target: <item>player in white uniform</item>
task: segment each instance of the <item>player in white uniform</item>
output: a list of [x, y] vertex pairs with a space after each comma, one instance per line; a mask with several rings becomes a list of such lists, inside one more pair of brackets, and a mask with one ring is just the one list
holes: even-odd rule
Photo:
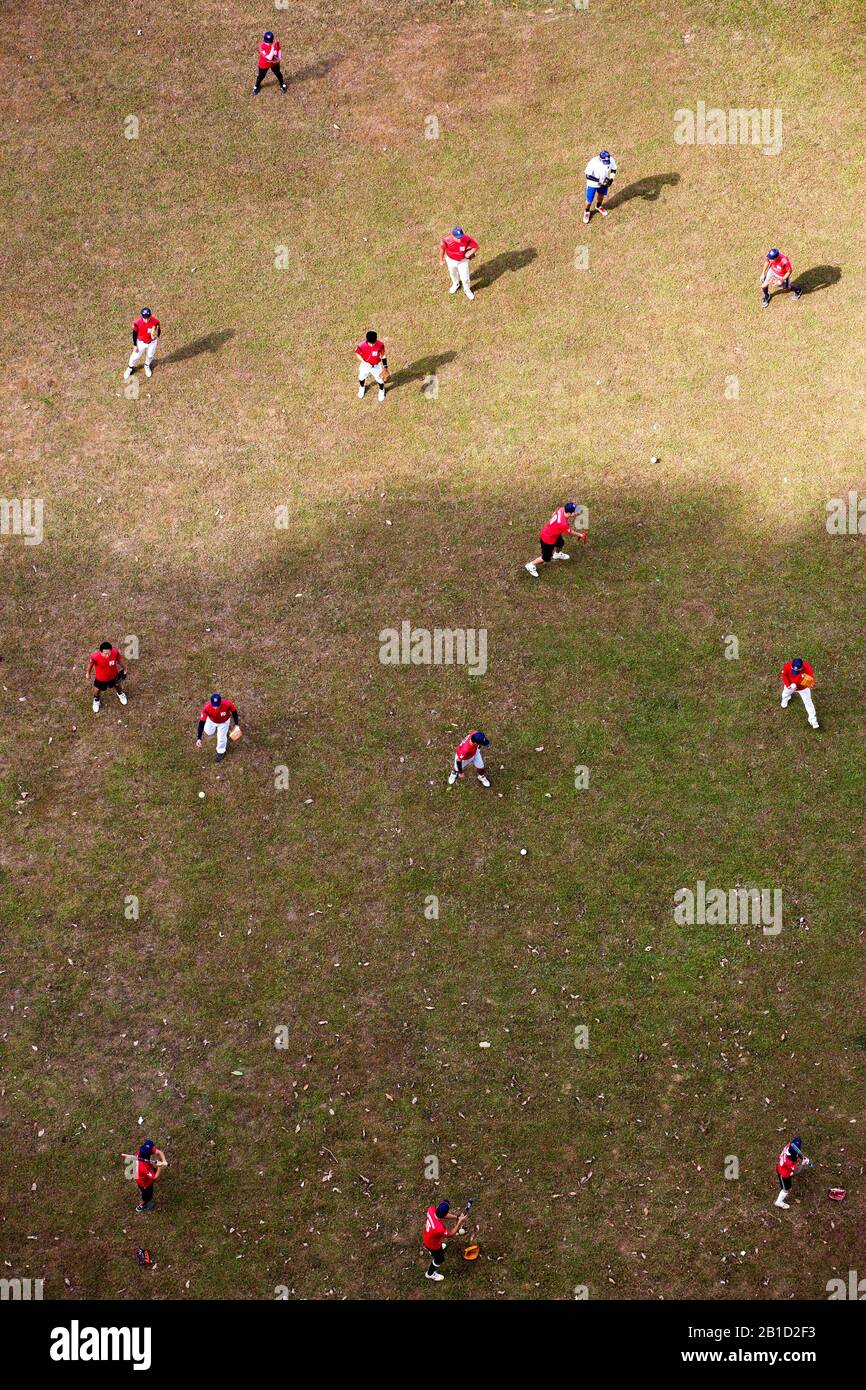
[[609, 214], [604, 206], [604, 200], [617, 173], [616, 161], [608, 151], [603, 150], [587, 164], [585, 172], [586, 184], [586, 205], [583, 218], [585, 224], [590, 222], [594, 200], [597, 210], [605, 217]]

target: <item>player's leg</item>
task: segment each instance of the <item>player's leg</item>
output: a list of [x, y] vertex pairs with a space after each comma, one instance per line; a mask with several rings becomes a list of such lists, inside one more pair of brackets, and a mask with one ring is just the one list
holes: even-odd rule
[[570, 560], [569, 554], [563, 549], [565, 537], [561, 534], [554, 543], [552, 558], [553, 561], [566, 561]]
[[217, 731], [218, 726], [210, 718], [206, 718], [203, 732], [206, 737], [212, 737]]
[[426, 1278], [435, 1281], [442, 1281], [445, 1277], [440, 1271], [440, 1267], [444, 1262], [445, 1252], [443, 1248], [439, 1250], [430, 1252], [431, 1260], [425, 1275]]
[[460, 288], [460, 284], [459, 263], [446, 255], [445, 258], [451, 281], [449, 289], [450, 294], [456, 293]]
[[280, 65], [276, 64], [272, 69], [279, 83], [281, 91], [284, 93], [288, 90], [287, 85], [284, 80]]
[[811, 727], [815, 728], [819, 727], [817, 716], [814, 705], [812, 694], [810, 689], [806, 688], [799, 690], [799, 694], [806, 708], [809, 723]]
[[472, 761], [477, 771], [478, 779], [482, 786], [489, 788], [491, 784], [487, 775], [481, 751], [477, 750]]
[[217, 731], [216, 754], [215, 761], [220, 762], [225, 758], [227, 748], [230, 720], [227, 720], [217, 726]]
[[112, 687], [115, 691], [117, 697], [121, 704], [125, 706], [128, 702], [128, 698], [123, 688], [123, 684], [127, 673], [122, 669], [112, 683]]
[[153, 373], [152, 366], [153, 361], [156, 354], [159, 339], [155, 339], [147, 345], [145, 352], [145, 374], [147, 378], [151, 377]]
[[378, 386], [378, 402], [384, 401], [386, 392], [385, 384], [383, 380], [383, 369], [380, 365], [372, 369], [372, 375]]
[[459, 275], [462, 285], [464, 293], [469, 300], [475, 299], [470, 284], [471, 268], [469, 259], [465, 259], [459, 263]]
[[363, 399], [365, 394], [367, 378], [371, 374], [372, 368], [369, 364], [361, 360], [359, 365], [358, 376], [359, 385], [358, 388], [358, 398]]
[[94, 691], [92, 703], [92, 708], [94, 713], [99, 713], [101, 706], [101, 693], [106, 687], [106, 683], [98, 680], [94, 680]]
[[129, 379], [132, 375], [145, 350], [145, 344], [139, 342], [134, 346], [129, 358], [128, 365], [124, 375], [125, 379]]
[[774, 1205], [783, 1209], [788, 1209], [786, 1198], [791, 1186], [791, 1178], [784, 1178], [779, 1174], [777, 1174], [779, 1183], [780, 1191], [775, 1201]]
[[583, 216], [583, 220], [584, 224], [589, 223], [592, 212], [592, 204], [597, 192], [597, 188], [587, 185], [585, 197], [585, 208]]
[[596, 203], [596, 207], [599, 213], [604, 217], [608, 217], [608, 212], [604, 204], [608, 189], [606, 188], [600, 188], [598, 192]]

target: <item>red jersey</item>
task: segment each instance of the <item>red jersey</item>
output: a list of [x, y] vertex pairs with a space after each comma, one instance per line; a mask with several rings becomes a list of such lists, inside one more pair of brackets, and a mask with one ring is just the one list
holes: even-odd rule
[[122, 658], [120, 653], [116, 648], [108, 652], [98, 651], [91, 654], [90, 661], [94, 667], [94, 678], [101, 681], [113, 681], [118, 675], [122, 667]]
[[813, 668], [805, 659], [798, 675], [794, 673], [792, 667], [792, 661], [786, 662], [781, 671], [781, 677], [784, 684], [789, 687], [793, 685], [798, 689], [803, 688], [803, 676], [814, 676]]
[[259, 46], [258, 63], [259, 69], [266, 69], [270, 67], [276, 66], [281, 63], [281, 48], [278, 40], [274, 39], [273, 43], [263, 41]]
[[472, 238], [466, 234], [458, 238], [449, 233], [441, 241], [441, 249], [451, 260], [461, 261], [466, 258], [467, 251], [477, 251], [478, 243]]
[[457, 760], [465, 760], [472, 759], [479, 750], [480, 745], [473, 743], [473, 734], [469, 734], [459, 745], [454, 753]]
[[780, 254], [780, 256], [774, 260], [767, 262], [768, 268], [783, 279], [787, 278], [791, 274], [792, 268], [790, 259], [785, 254]]
[[160, 326], [160, 322], [153, 314], [149, 319], [145, 319], [140, 316], [135, 320], [132, 327], [137, 336], [139, 342], [149, 343], [155, 341], [159, 334]]
[[777, 1163], [777, 1171], [780, 1176], [786, 1179], [791, 1178], [797, 1167], [798, 1160], [790, 1156], [787, 1144], [779, 1156]]
[[562, 535], [569, 531], [571, 518], [575, 514], [566, 512], [564, 504], [558, 508], [541, 530], [540, 539], [547, 544], [554, 543]]
[[209, 702], [202, 707], [200, 715], [201, 720], [210, 720], [215, 724], [219, 725], [228, 721], [237, 710], [233, 702], [224, 698], [219, 706], [214, 706]]
[[432, 1204], [427, 1210], [423, 1238], [423, 1243], [428, 1250], [435, 1251], [442, 1249], [446, 1234], [446, 1228], [436, 1213], [436, 1207]]
[[365, 340], [357, 345], [355, 352], [358, 355], [367, 363], [372, 366], [377, 366], [385, 356], [385, 346], [379, 339], [372, 345]]
[[141, 1188], [146, 1188], [153, 1182], [157, 1175], [157, 1168], [152, 1164], [144, 1160], [139, 1159], [137, 1165], [137, 1170], [136, 1183]]

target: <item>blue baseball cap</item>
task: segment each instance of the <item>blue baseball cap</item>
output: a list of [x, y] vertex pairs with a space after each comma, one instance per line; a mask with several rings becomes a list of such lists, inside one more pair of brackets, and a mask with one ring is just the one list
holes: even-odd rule
[[576, 510], [576, 503], [570, 501], [565, 504], [564, 509], [566, 512], [571, 513]]
[[802, 669], [803, 665], [803, 660], [800, 658], [796, 658], [792, 660], [792, 670], [798, 672]]
[[213, 693], [210, 697], [210, 704], [217, 707], [221, 704], [222, 700], [221, 694], [217, 693]]
[[605, 163], [610, 163], [611, 159], [611, 156], [609, 152], [605, 150], [600, 152], [599, 158]]
[[138, 1155], [140, 1159], [145, 1160], [149, 1159], [155, 1147], [154, 1141], [147, 1139], [140, 1147]]
[[152, 315], [152, 310], [148, 307], [143, 307], [141, 311], [141, 317], [145, 319], [149, 319]]
[[791, 1150], [798, 1154], [802, 1153], [801, 1152], [802, 1141], [799, 1135], [793, 1138], [788, 1147]]
[[458, 225], [452, 229], [452, 235], [456, 237], [461, 237], [464, 235], [464, 231], [462, 227]]
[[471, 735], [472, 741], [479, 746], [489, 746], [489, 741], [486, 735], [482, 731], [477, 731]]
[[766, 259], [770, 260], [774, 260], [779, 258], [780, 252], [778, 248], [774, 247], [768, 251]]
[[274, 36], [271, 31], [266, 31], [263, 36], [263, 40], [266, 42], [273, 42]]
[[444, 1200], [438, 1204], [436, 1208], [436, 1215], [441, 1219], [446, 1215], [450, 1209], [450, 1203], [446, 1200]]

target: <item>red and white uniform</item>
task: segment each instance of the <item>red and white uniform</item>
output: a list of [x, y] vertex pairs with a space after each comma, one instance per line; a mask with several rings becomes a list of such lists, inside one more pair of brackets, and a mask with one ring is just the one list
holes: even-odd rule
[[574, 513], [565, 512], [565, 506], [561, 505], [554, 513], [541, 529], [540, 540], [546, 544], [555, 544], [560, 537], [568, 534]]
[[468, 253], [478, 251], [478, 242], [464, 233], [458, 238], [449, 232], [440, 242], [440, 251], [448, 268], [451, 282], [449, 293], [456, 293], [461, 286], [469, 299], [475, 298], [470, 286], [470, 262]]
[[237, 708], [232, 701], [223, 698], [219, 706], [214, 706], [208, 701], [202, 708], [200, 714], [200, 723], [203, 722], [203, 732], [206, 737], [217, 735], [217, 752], [222, 753], [226, 752], [230, 722], [233, 715], [237, 713]]
[[272, 42], [261, 42], [259, 46], [258, 61], [259, 70], [266, 70], [280, 65], [282, 56], [280, 42], [275, 38]]
[[386, 355], [385, 344], [379, 339], [372, 345], [365, 340], [356, 345], [355, 352], [359, 359], [359, 366], [358, 377], [359, 383], [364, 383], [370, 375], [382, 387], [382, 365]]
[[789, 659], [781, 669], [782, 689], [781, 707], [785, 709], [795, 694], [799, 694], [806, 708], [810, 725], [814, 728], [818, 728], [818, 723], [812, 695], [811, 688], [803, 686], [803, 677], [808, 676], [814, 676], [813, 668], [805, 659], [800, 672], [795, 674], [792, 668], [792, 663]]
[[93, 666], [93, 673], [94, 679], [103, 682], [110, 682], [116, 679], [123, 669], [121, 653], [116, 649], [112, 649], [108, 652], [98, 651], [91, 654], [90, 661]]
[[484, 764], [480, 746], [472, 742], [471, 732], [458, 746], [455, 752], [455, 769], [460, 772], [465, 765], [472, 764], [478, 769], [484, 769]]
[[132, 370], [144, 356], [146, 366], [150, 366], [156, 353], [158, 340], [160, 333], [160, 322], [154, 314], [148, 320], [138, 316], [131, 327], [135, 336], [135, 343], [129, 359], [128, 367]]
[[427, 1210], [423, 1236], [424, 1246], [431, 1251], [440, 1251], [443, 1247], [445, 1242], [446, 1230], [444, 1223], [437, 1215], [435, 1205], [431, 1205]]
[[798, 1164], [798, 1160], [790, 1155], [787, 1144], [779, 1156], [777, 1163], [777, 1171], [780, 1177], [784, 1179], [790, 1179], [796, 1171]]
[[781, 284], [792, 274], [792, 265], [790, 260], [784, 253], [774, 260], [767, 261], [763, 279], [763, 284]]
[[156, 1166], [148, 1161], [139, 1158], [137, 1161], [137, 1168], [136, 1183], [140, 1189], [145, 1189], [151, 1186], [157, 1176], [158, 1170]]

